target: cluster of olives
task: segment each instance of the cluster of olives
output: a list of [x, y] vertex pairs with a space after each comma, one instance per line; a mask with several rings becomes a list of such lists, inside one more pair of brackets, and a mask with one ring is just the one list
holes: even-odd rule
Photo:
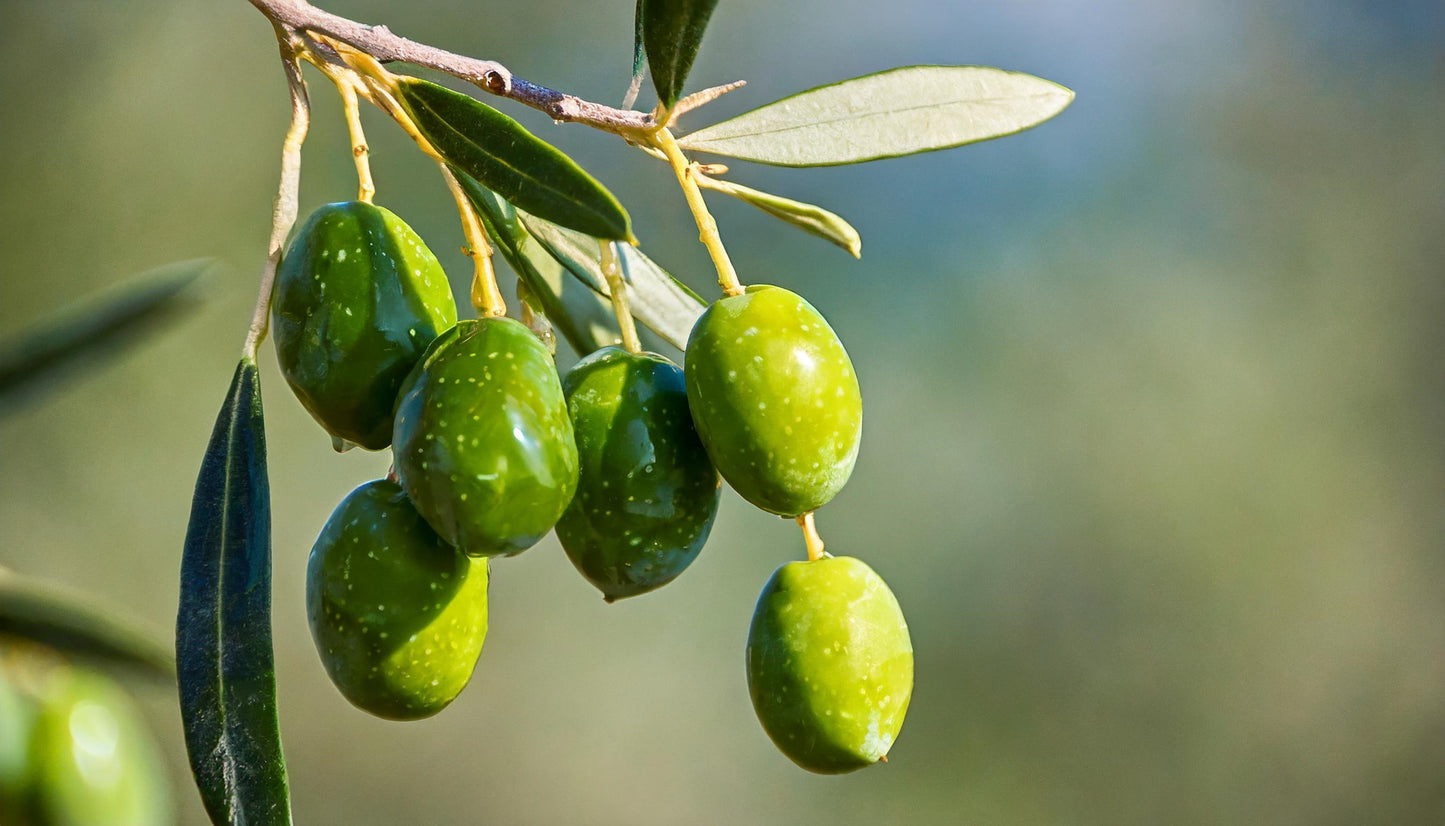
[[[610, 601], [649, 592], [677, 578], [700, 553], [718, 510], [722, 477], [749, 502], [780, 517], [803, 518], [838, 494], [854, 467], [861, 431], [861, 393], [848, 356], [827, 322], [802, 297], [781, 288], [760, 285], [716, 302], [697, 320], [681, 368], [660, 355], [606, 347], [583, 358], [560, 380], [547, 346], [523, 324], [502, 316], [459, 321], [442, 266], [397, 216], [367, 202], [322, 206], [299, 231], [281, 265], [273, 301], [273, 324], [282, 372], [300, 400], [338, 443], [393, 451], [393, 476], [358, 487], [337, 507], [312, 548], [307, 575], [307, 609], [314, 639], [331, 680], [354, 705], [388, 719], [414, 719], [436, 714], [468, 683], [486, 637], [489, 558], [519, 554], [554, 529], [575, 568]], [[835, 774], [883, 760], [902, 723], [912, 689], [912, 648], [900, 607], [883, 581], [858, 559], [823, 556], [778, 568], [760, 597], [748, 639], [747, 674], [755, 709], [767, 733], [787, 756], [811, 771]]]
[[126, 826], [171, 823], [172, 808], [160, 753], [124, 690], [104, 674], [55, 660], [49, 655], [18, 648], [0, 651], [0, 822], [8, 826]]

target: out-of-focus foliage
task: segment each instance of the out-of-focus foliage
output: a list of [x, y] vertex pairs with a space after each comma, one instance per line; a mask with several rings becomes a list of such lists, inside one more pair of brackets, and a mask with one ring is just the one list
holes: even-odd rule
[[[881, 16], [872, 2], [723, 3], [688, 88], [748, 77], [750, 86], [684, 119], [691, 130], [810, 86], [907, 62], [987, 63], [1055, 79], [1078, 92], [1068, 112], [1029, 134], [941, 153], [820, 172], [736, 166], [729, 179], [836, 209], [860, 230], [867, 254], [855, 264], [742, 203], [709, 197], [743, 280], [795, 288], [819, 307], [846, 343], [861, 377], [867, 426], [852, 482], [818, 517], [831, 551], [861, 557], [890, 583], [906, 613], [916, 653], [918, 687], [890, 763], [839, 780], [809, 776], [776, 753], [751, 714], [742, 651], [755, 598], [776, 565], [803, 555], [798, 529], [726, 497], [712, 538], [686, 576], [653, 594], [605, 606], [552, 541], [493, 567], [490, 637], [471, 688], [437, 719], [406, 726], [370, 720], [331, 689], [305, 628], [305, 554], [333, 506], [358, 483], [385, 473], [388, 456], [355, 451], [339, 457], [300, 406], [278, 391], [267, 399], [275, 530], [275, 619], [280, 707], [297, 818], [352, 823], [840, 823], [1329, 824], [1437, 822], [1445, 808], [1445, 440], [1444, 342], [1445, 14], [1435, 2], [975, 4], [898, 0]], [[111, 277], [185, 257], [214, 254], [230, 266], [194, 319], [48, 405], [0, 421], [0, 564], [100, 594], [160, 627], [171, 619], [191, 482], [250, 314], [288, 109], [269, 27], [247, 3], [11, 4], [0, 40], [16, 71], [0, 77], [0, 195], [0, 335], [12, 334]], [[333, 7], [420, 39], [502, 60], [524, 77], [609, 102], [625, 88], [632, 4], [543, 0], [482, 21], [476, 3], [349, 1]], [[668, 169], [617, 142], [506, 104], [506, 112], [607, 180], [655, 260], [710, 299], [717, 288]], [[463, 296], [469, 274], [452, 205], [434, 167], [379, 118], [367, 117], [380, 203], [402, 215], [442, 257]], [[317, 114], [303, 172], [303, 211], [356, 190], [340, 105], [316, 82]], [[136, 686], [177, 782], [180, 823], [204, 818], [189, 783], [172, 692]], [[265, 347], [262, 384], [283, 387]]]

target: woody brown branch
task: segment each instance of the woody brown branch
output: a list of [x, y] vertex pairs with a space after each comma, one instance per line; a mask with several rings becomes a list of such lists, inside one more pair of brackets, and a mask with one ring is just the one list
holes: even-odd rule
[[433, 69], [472, 83], [488, 93], [520, 102], [539, 110], [555, 120], [583, 124], [631, 138], [646, 136], [657, 128], [652, 115], [638, 111], [613, 108], [536, 84], [514, 75], [500, 63], [463, 56], [398, 36], [382, 25], [371, 26], [330, 13], [304, 0], [248, 0], [276, 25], [292, 32], [312, 32], [342, 42], [383, 62], [401, 61]]

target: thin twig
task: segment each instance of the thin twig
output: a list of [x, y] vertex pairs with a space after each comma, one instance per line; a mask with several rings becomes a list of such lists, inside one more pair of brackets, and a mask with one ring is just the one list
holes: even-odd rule
[[299, 48], [296, 38], [278, 25], [277, 35], [290, 93], [292, 115], [283, 145], [280, 181], [273, 209], [273, 219], [267, 259], [263, 266], [256, 306], [243, 350], [243, 357], [254, 360], [260, 343], [267, 333], [271, 296], [286, 238], [297, 217], [301, 151], [310, 124], [310, 104], [306, 86], [297, 57]]
[[727, 296], [742, 294], [743, 289], [720, 237], [715, 221], [706, 207], [691, 165], [678, 146], [670, 131], [664, 128], [658, 131], [655, 136], [656, 145], [665, 153], [671, 164], [699, 230], [699, 239], [711, 256], [718, 274], [718, 282]]
[[622, 273], [615, 241], [598, 239], [602, 268], [621, 335], [623, 345], [627, 352], [636, 354], [642, 351], [634, 320], [627, 298], [627, 287]]
[[488, 93], [514, 100], [539, 110], [558, 121], [582, 123], [599, 129], [627, 136], [639, 136], [654, 130], [657, 124], [649, 114], [633, 110], [613, 108], [536, 84], [514, 75], [500, 63], [463, 56], [395, 35], [385, 25], [370, 26], [322, 10], [303, 0], [249, 0], [253, 5], [275, 24], [294, 32], [312, 32], [332, 38], [368, 54], [382, 62], [401, 61], [433, 69], [472, 83]]

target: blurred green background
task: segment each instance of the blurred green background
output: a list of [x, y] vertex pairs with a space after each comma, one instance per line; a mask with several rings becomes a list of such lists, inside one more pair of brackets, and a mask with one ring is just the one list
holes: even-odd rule
[[[774, 566], [804, 553], [798, 529], [727, 496], [710, 545], [684, 577], [656, 594], [607, 607], [551, 541], [495, 566], [490, 637], [473, 684], [449, 711], [426, 723], [386, 724], [351, 708], [327, 682], [307, 632], [303, 593], [306, 552], [330, 510], [351, 488], [386, 471], [386, 454], [336, 454], [281, 381], [268, 344], [263, 358], [275, 523], [275, 622], [282, 722], [298, 823], [882, 824], [1436, 823], [1445, 819], [1445, 73], [1445, 8], [1437, 2], [957, 2], [953, 0], [729, 0], [720, 5], [689, 86], [747, 78], [751, 85], [683, 123], [691, 128], [823, 82], [908, 63], [979, 63], [1035, 73], [1076, 89], [1074, 106], [1035, 132], [953, 151], [833, 170], [780, 170], [734, 163], [733, 180], [830, 207], [854, 221], [865, 239], [862, 262], [739, 204], [711, 199], [744, 281], [780, 283], [807, 294], [849, 345], [864, 387], [867, 435], [852, 483], [818, 518], [831, 552], [863, 557], [889, 581], [907, 612], [917, 654], [917, 685], [908, 721], [887, 765], [839, 778], [807, 775], [775, 752], [753, 717], [743, 677], [743, 645], [754, 600]], [[168, 635], [173, 621], [181, 543], [199, 459], [240, 348], [263, 255], [288, 104], [269, 25], [242, 0], [0, 2], [0, 251], [0, 337], [126, 275], [181, 258], [218, 257], [202, 311], [106, 370], [0, 422], [0, 563], [99, 594]], [[628, 80], [632, 0], [332, 1], [326, 7], [454, 50], [502, 60], [522, 76], [606, 102], [619, 100]], [[715, 295], [707, 261], [668, 170], [618, 141], [510, 105], [507, 110], [578, 158], [628, 204], [648, 252], [707, 295]], [[453, 210], [434, 169], [379, 117], [368, 117], [380, 202], [408, 218], [463, 286], [468, 274]], [[303, 211], [355, 193], [337, 96], [312, 73], [316, 120], [303, 166]], [[173, 692], [134, 685], [172, 766], [182, 824], [204, 821], [186, 766]]]

